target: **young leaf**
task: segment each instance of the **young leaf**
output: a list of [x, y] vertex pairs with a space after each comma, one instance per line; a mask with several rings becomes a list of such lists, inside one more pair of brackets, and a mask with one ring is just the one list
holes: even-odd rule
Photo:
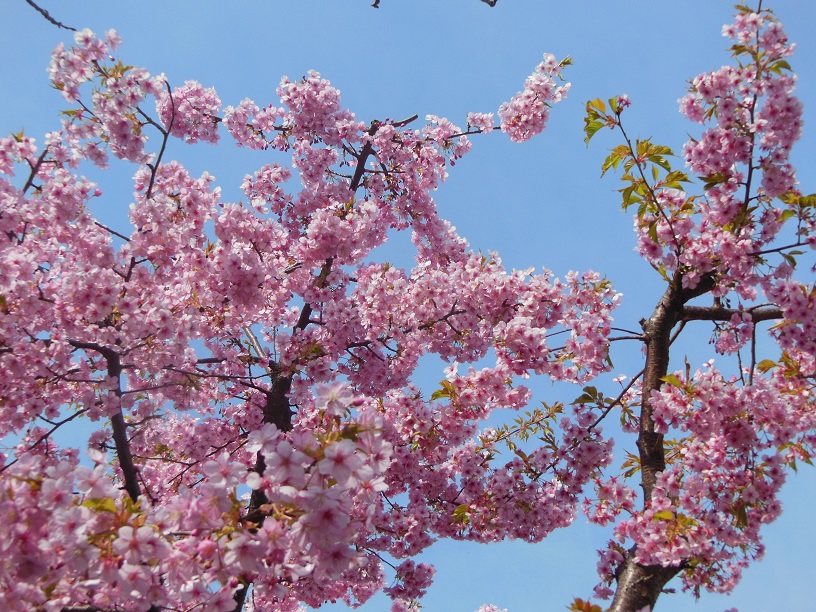
[[597, 120], [589, 121], [591, 120], [587, 119], [584, 129], [586, 136], [584, 140], [585, 144], [588, 146], [591, 139], [597, 132], [605, 126], [605, 122]]
[[654, 514], [653, 519], [656, 520], [661, 520], [672, 521], [675, 517], [673, 511], [666, 509], [668, 510], [663, 510], [658, 512]]
[[661, 380], [677, 388], [682, 388], [682, 383], [676, 375], [672, 374], [669, 374], [661, 378]]

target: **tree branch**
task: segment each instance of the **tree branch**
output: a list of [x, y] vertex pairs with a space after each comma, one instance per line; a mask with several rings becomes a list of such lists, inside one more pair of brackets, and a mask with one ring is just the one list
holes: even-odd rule
[[652, 610], [665, 584], [670, 580], [680, 571], [680, 567], [643, 566], [634, 561], [636, 551], [634, 548], [629, 550], [625, 560], [616, 573], [617, 588], [614, 600], [607, 612], [632, 612], [640, 610]]
[[48, 147], [46, 146], [38, 158], [33, 166], [31, 166], [31, 171], [29, 176], [27, 180], [22, 189], [23, 194], [32, 186], [39, 169], [45, 160], [48, 151]]
[[[138, 472], [134, 463], [127, 435], [127, 428], [121, 408], [119, 405], [115, 412], [110, 418], [119, 465], [124, 477], [124, 488], [132, 500], [136, 503], [141, 492], [139, 484]], [[122, 367], [119, 354], [112, 349], [98, 344], [79, 341], [69, 340], [70, 345], [76, 348], [84, 350], [95, 350], [106, 360], [108, 376], [117, 379], [116, 387], [113, 391], [120, 400], [122, 395], [121, 384]]]
[[150, 121], [159, 128], [163, 135], [162, 142], [157, 158], [153, 164], [147, 164], [151, 171], [150, 180], [145, 195], [145, 200], [150, 200], [156, 177], [161, 161], [165, 151], [175, 118], [176, 112], [175, 104], [169, 83], [165, 79], [164, 83], [167, 90], [171, 105], [171, 113], [169, 125], [165, 131], [153, 121]]
[[56, 26], [67, 30], [76, 32], [77, 29], [66, 25], [58, 21], [50, 15], [50, 13], [46, 10], [37, 5], [33, 0], [25, 0], [28, 4], [40, 13], [47, 21]]
[[[85, 413], [87, 409], [80, 409], [72, 415], [65, 418], [60, 421], [56, 422], [49, 421], [43, 417], [39, 417], [52, 425], [52, 428], [38, 438], [26, 451], [30, 451], [43, 442], [49, 439], [52, 434], [63, 425], [69, 422]], [[19, 461], [19, 454], [18, 457], [2, 466], [0, 469], [0, 474]]]
[[773, 306], [769, 306], [743, 310], [735, 309], [731, 309], [719, 306], [712, 306], [708, 307], [700, 306], [683, 306], [680, 316], [681, 321], [691, 321], [695, 320], [708, 321], [728, 321], [735, 315], [749, 314], [753, 323], [784, 318], [783, 312], [780, 308]]

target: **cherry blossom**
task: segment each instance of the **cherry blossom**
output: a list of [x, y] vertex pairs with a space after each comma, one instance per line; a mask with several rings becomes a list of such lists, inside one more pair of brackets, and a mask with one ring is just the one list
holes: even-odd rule
[[[443, 116], [363, 121], [343, 106], [340, 91], [318, 72], [279, 82], [276, 101], [223, 103], [216, 90], [191, 79], [180, 85], [112, 56], [121, 41], [113, 30], [100, 39], [87, 29], [55, 49], [47, 74], [68, 107], [58, 127], [40, 142], [23, 133], [0, 139], [0, 432], [14, 443], [0, 457], [0, 582], [12, 609], [295, 610], [341, 600], [356, 606], [382, 590], [398, 611], [416, 609], [436, 570], [417, 557], [439, 537], [491, 542], [507, 538], [538, 542], [583, 514], [612, 534], [599, 556], [597, 598], [613, 597], [612, 610], [649, 609], [674, 575], [690, 590], [731, 591], [747, 564], [763, 555], [761, 529], [782, 513], [778, 495], [789, 471], [815, 455], [813, 378], [816, 373], [816, 289], [798, 265], [799, 246], [815, 246], [816, 200], [800, 192], [789, 155], [803, 125], [788, 60], [795, 50], [771, 12], [742, 10], [724, 33], [734, 42], [735, 63], [694, 78], [679, 108], [703, 130], [682, 148], [688, 173], [670, 167], [670, 148], [628, 137], [621, 114], [637, 111], [625, 94], [588, 103], [587, 141], [602, 127], [616, 128], [624, 141], [603, 163], [603, 171], [624, 168], [623, 208], [635, 207], [635, 248], [665, 281], [665, 292], [638, 331], [618, 336], [613, 315], [621, 299], [611, 281], [592, 271], [508, 270], [497, 253], [476, 253], [440, 214], [433, 196], [459, 159], [494, 128], [494, 113], [469, 112], [464, 129]], [[496, 111], [501, 130], [517, 143], [543, 132], [552, 109], [570, 90], [562, 75], [569, 63], [547, 54], [518, 93]], [[247, 202], [227, 201], [218, 178], [166, 157], [170, 139], [264, 150], [264, 164], [236, 179]], [[111, 156], [133, 165], [133, 192], [125, 227], [109, 228], [94, 217], [91, 204], [107, 187], [82, 177], [84, 167], [107, 168]], [[697, 367], [670, 364], [671, 345], [684, 328], [708, 323], [715, 359]], [[573, 402], [537, 402], [524, 382], [533, 375], [582, 387]], [[645, 369], [613, 378], [613, 341], [643, 342]], [[407, 232], [415, 249], [414, 265], [404, 268], [379, 260], [378, 248], [397, 232]], [[448, 363], [436, 389], [420, 389], [411, 382], [417, 367], [429, 355]], [[86, 442], [60, 448], [52, 435], [79, 418], [95, 429]], [[484, 427], [502, 409], [515, 415], [514, 423]], [[649, 584], [647, 595], [626, 601], [632, 583]]]

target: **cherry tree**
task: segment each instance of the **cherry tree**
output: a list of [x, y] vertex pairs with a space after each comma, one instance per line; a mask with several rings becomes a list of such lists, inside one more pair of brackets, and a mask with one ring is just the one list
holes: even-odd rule
[[[435, 571], [418, 556], [438, 537], [488, 542], [511, 538], [537, 542], [581, 514], [610, 530], [593, 598], [572, 601], [572, 610], [632, 610], [650, 609], [673, 579], [690, 592], [733, 590], [745, 566], [762, 555], [761, 527], [780, 515], [778, 494], [789, 470], [813, 457], [816, 295], [810, 261], [799, 263], [815, 245], [816, 197], [801, 193], [788, 155], [801, 132], [801, 112], [789, 59], [795, 49], [770, 10], [739, 7], [735, 22], [724, 29], [732, 44], [732, 64], [694, 78], [680, 108], [695, 133], [674, 163], [669, 147], [630, 136], [623, 120], [631, 104], [625, 94], [586, 103], [586, 141], [607, 127], [620, 138], [600, 169], [622, 175], [622, 208], [633, 211], [637, 249], [666, 287], [635, 331], [613, 330], [613, 312], [620, 298], [610, 281], [589, 270], [557, 278], [547, 270], [505, 270], [498, 254], [474, 252], [438, 211], [432, 194], [477, 138], [499, 130], [518, 143], [542, 133], [554, 106], [569, 93], [568, 60], [546, 54], [517, 94], [493, 113], [469, 113], [460, 126], [440, 117], [362, 120], [342, 106], [339, 91], [317, 72], [279, 83], [277, 102], [223, 104], [216, 91], [195, 81], [173, 83], [114, 56], [120, 37], [83, 30], [54, 51], [48, 75], [68, 106], [59, 125], [40, 144], [23, 131], [0, 139], [0, 433], [12, 442], [0, 457], [3, 601], [12, 610], [295, 610], [341, 599], [352, 606], [384, 590], [397, 612], [416, 608]], [[211, 174], [196, 176], [167, 154], [169, 140], [263, 150], [273, 160], [245, 175], [242, 202], [225, 201]], [[114, 158], [134, 165], [128, 227], [109, 227], [91, 212], [102, 191], [82, 173], [108, 169]], [[700, 333], [701, 325], [712, 326], [715, 356], [677, 370], [672, 348], [678, 338]], [[532, 375], [576, 384], [580, 390], [572, 403], [533, 398], [523, 381]], [[398, 232], [411, 235], [416, 264], [409, 270], [377, 260], [377, 248]], [[643, 368], [638, 372], [615, 372], [612, 342], [625, 339], [643, 344]], [[431, 354], [449, 362], [437, 389], [423, 390], [411, 382], [419, 361]], [[58, 443], [60, 430], [81, 418], [94, 429], [83, 444]], [[483, 426], [498, 409], [518, 410], [518, 420], [504, 426]], [[613, 437], [636, 440], [637, 455], [616, 457]]]

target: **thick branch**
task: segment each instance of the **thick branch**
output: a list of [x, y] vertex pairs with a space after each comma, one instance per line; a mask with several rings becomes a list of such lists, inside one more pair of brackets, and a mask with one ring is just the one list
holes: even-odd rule
[[[682, 275], [678, 272], [670, 283], [649, 319], [641, 321], [646, 349], [646, 361], [643, 379], [640, 418], [640, 428], [637, 442], [641, 471], [641, 481], [645, 506], [650, 505], [657, 477], [666, 467], [663, 435], [656, 431], [652, 415], [651, 396], [653, 391], [659, 390], [668, 371], [670, 348], [673, 341], [672, 331], [676, 324], [682, 323], [687, 302], [710, 291], [714, 285], [714, 278], [710, 275], [705, 275], [694, 289], [682, 287]], [[627, 553], [626, 558], [616, 573], [617, 588], [609, 612], [631, 612], [645, 607], [652, 608], [665, 585], [681, 570], [677, 567], [645, 566], [635, 562], [637, 549], [633, 547]]]
[[676, 567], [642, 566], [634, 561], [635, 548], [628, 551], [626, 559], [616, 573], [617, 588], [614, 600], [606, 612], [632, 612], [644, 609], [653, 609], [664, 585], [670, 581], [681, 569]]
[[[136, 503], [141, 493], [139, 484], [138, 473], [134, 463], [127, 435], [127, 428], [120, 405], [110, 418], [118, 461], [124, 477], [124, 487], [131, 499]], [[114, 392], [118, 399], [122, 397], [121, 382], [122, 367], [119, 354], [107, 347], [94, 343], [90, 343], [71, 340], [70, 344], [76, 348], [96, 351], [106, 360], [108, 376], [116, 379], [116, 386]]]
[[[273, 382], [266, 394], [266, 402], [264, 408], [264, 423], [272, 423], [281, 431], [291, 431], [293, 413], [289, 401], [289, 393], [291, 389], [294, 371], [282, 372], [278, 363], [270, 362], [268, 369]], [[369, 139], [364, 145], [360, 153], [356, 155], [357, 165], [348, 187], [352, 193], [356, 192], [362, 184], [367, 160], [374, 152], [374, 148]], [[261, 489], [256, 489], [251, 495], [249, 504], [244, 519], [260, 526], [266, 517], [260, 508], [269, 501]], [[294, 327], [295, 332], [305, 329], [310, 323], [313, 307], [307, 302], [303, 307], [297, 322]], [[316, 285], [321, 288], [325, 287], [334, 262], [333, 258], [329, 257], [325, 261], [316, 279]], [[251, 584], [245, 584], [234, 594], [235, 612], [242, 611]], [[255, 351], [261, 356], [263, 351], [252, 331], [245, 327], [244, 331]], [[254, 468], [257, 473], [262, 475], [266, 469], [263, 457], [259, 451]], [[382, 123], [373, 120], [368, 131], [369, 136], [374, 136]], [[414, 120], [414, 116], [394, 125], [406, 124]]]
[[684, 306], [680, 317], [682, 321], [690, 321], [694, 320], [709, 321], [728, 321], [735, 315], [741, 315], [745, 314], [749, 315], [753, 323], [784, 318], [782, 310], [778, 307], [770, 306], [743, 310], [731, 309], [718, 306], [712, 306], [708, 307], [700, 306]]
[[650, 318], [641, 322], [646, 346], [646, 360], [642, 394], [640, 418], [640, 428], [637, 444], [639, 451], [641, 466], [641, 478], [645, 505], [650, 502], [657, 474], [665, 469], [665, 455], [663, 445], [663, 436], [655, 431], [650, 399], [651, 392], [659, 389], [668, 370], [672, 328], [679, 321], [685, 298], [681, 289], [681, 280], [678, 274], [673, 280], [662, 297]]

